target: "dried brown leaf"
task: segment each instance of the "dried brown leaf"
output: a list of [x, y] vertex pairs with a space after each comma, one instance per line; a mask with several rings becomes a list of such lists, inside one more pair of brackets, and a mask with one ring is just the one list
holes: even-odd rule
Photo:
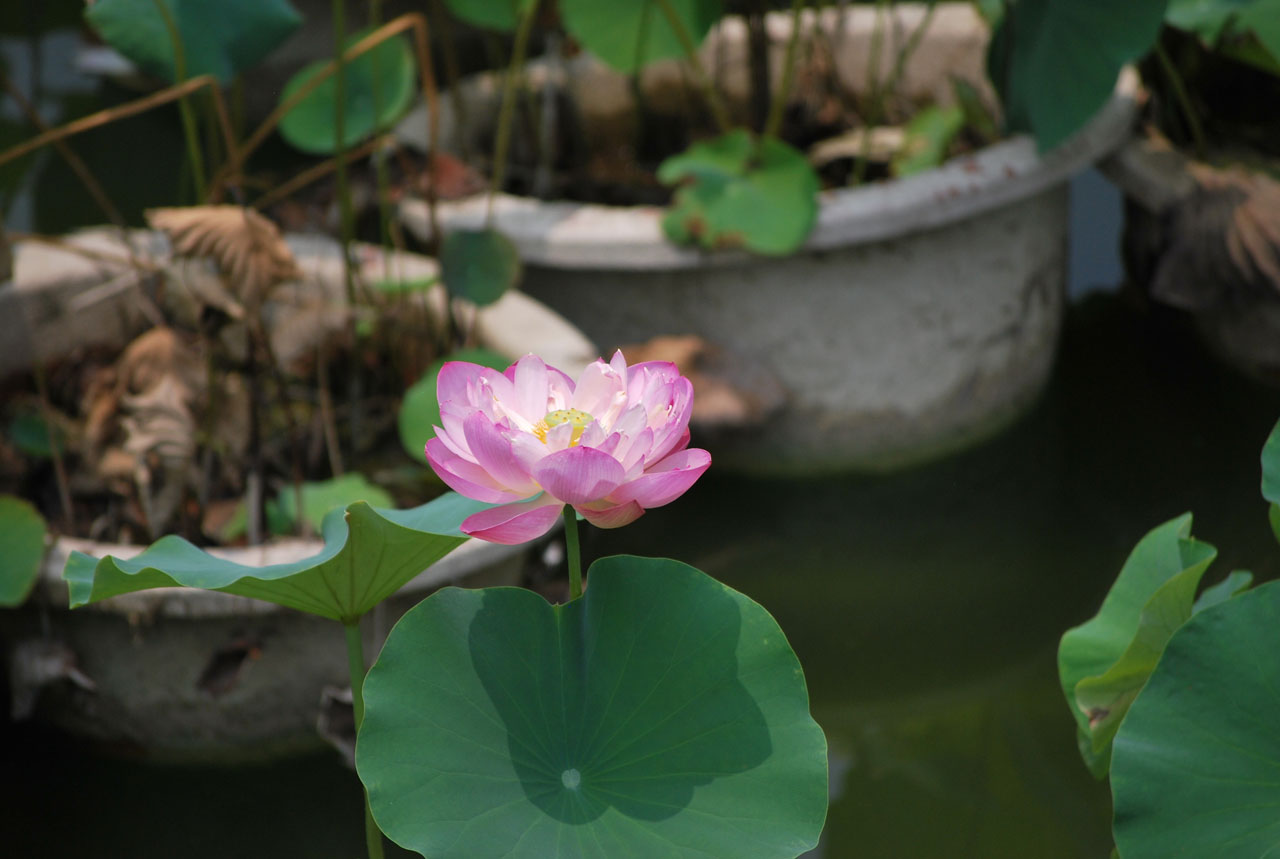
[[209, 257], [215, 260], [227, 281], [230, 290], [246, 308], [255, 311], [270, 289], [281, 282], [302, 276], [293, 255], [274, 223], [255, 211], [240, 206], [220, 205], [148, 210], [146, 214], [150, 226], [168, 233], [176, 255]]

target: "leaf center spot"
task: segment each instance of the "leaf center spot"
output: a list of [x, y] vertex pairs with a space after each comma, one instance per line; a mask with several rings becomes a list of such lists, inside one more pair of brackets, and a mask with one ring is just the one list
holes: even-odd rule
[[579, 786], [581, 782], [581, 773], [575, 768], [571, 768], [564, 771], [561, 776], [563, 785], [568, 789], [572, 790], [576, 790]]

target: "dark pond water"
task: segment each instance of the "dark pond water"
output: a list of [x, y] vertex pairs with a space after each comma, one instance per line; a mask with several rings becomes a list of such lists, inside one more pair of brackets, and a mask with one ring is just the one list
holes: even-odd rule
[[[1130, 548], [1150, 528], [1189, 509], [1196, 513], [1195, 533], [1222, 551], [1210, 579], [1241, 566], [1271, 578], [1280, 568], [1259, 492], [1258, 450], [1280, 411], [1280, 394], [1216, 366], [1176, 318], [1133, 313], [1122, 297], [1093, 296], [1072, 309], [1059, 368], [1049, 392], [1032, 414], [998, 440], [951, 460], [892, 476], [774, 483], [710, 474], [682, 500], [621, 531], [589, 533], [586, 558], [623, 551], [668, 556], [690, 562], [755, 598], [775, 614], [807, 668], [814, 714], [827, 732], [832, 752], [832, 806], [822, 846], [813, 854], [828, 857], [1031, 857], [1096, 859], [1109, 851], [1109, 798], [1105, 787], [1088, 777], [1075, 754], [1073, 724], [1057, 687], [1054, 654], [1061, 631], [1091, 615]], [[66, 738], [35, 727], [0, 728], [0, 838], [7, 855], [39, 857], [356, 857], [362, 849], [358, 783], [330, 754], [237, 769], [156, 766], [104, 757]]]

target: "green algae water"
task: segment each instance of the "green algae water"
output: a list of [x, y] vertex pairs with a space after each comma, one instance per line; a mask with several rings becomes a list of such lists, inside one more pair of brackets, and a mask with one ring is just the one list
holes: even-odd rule
[[[1268, 579], [1280, 574], [1280, 561], [1259, 492], [1258, 451], [1280, 412], [1280, 393], [1222, 368], [1204, 353], [1178, 317], [1135, 312], [1118, 296], [1094, 296], [1071, 309], [1055, 379], [1034, 411], [998, 439], [951, 459], [895, 475], [767, 482], [709, 472], [683, 499], [615, 532], [585, 530], [585, 560], [626, 551], [687, 561], [757, 600], [775, 615], [804, 664], [814, 712], [831, 747], [831, 808], [823, 841], [811, 857], [1094, 859], [1110, 852], [1110, 800], [1105, 786], [1088, 776], [1075, 750], [1075, 729], [1056, 681], [1056, 645], [1062, 631], [1092, 615], [1132, 546], [1151, 528], [1187, 510], [1195, 513], [1194, 533], [1221, 551], [1208, 583], [1239, 567]], [[356, 777], [327, 752], [249, 767], [172, 767], [120, 760], [42, 728], [8, 725], [0, 729], [0, 833], [10, 855], [50, 857], [296, 857], [346, 859], [363, 854], [363, 836]]]

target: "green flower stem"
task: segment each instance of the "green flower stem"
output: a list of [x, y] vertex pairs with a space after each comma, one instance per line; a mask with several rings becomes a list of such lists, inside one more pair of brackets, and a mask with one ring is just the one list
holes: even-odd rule
[[[364, 717], [364, 707], [362, 687], [365, 675], [365, 667], [359, 619], [343, 624], [346, 640], [355, 728], [358, 736]], [[381, 832], [371, 813], [367, 791], [364, 791], [365, 830], [368, 859], [383, 859], [384, 855]]]
[[[204, 160], [197, 132], [195, 116], [188, 97], [184, 95], [179, 100], [179, 108], [193, 176], [195, 190], [198, 203], [203, 203], [206, 197]], [[175, 84], [181, 85], [186, 79], [186, 67], [185, 54], [180, 32], [165, 0], [152, 0], [164, 22], [174, 53]]]
[[658, 5], [666, 18], [669, 25], [681, 44], [687, 59], [703, 91], [719, 130], [723, 133], [728, 133], [734, 127], [731, 118], [710, 77], [701, 63], [692, 37], [669, 0], [657, 0]]
[[1163, 72], [1167, 76], [1177, 102], [1186, 122], [1193, 141], [1197, 158], [1204, 159], [1206, 155], [1206, 141], [1200, 120], [1192, 103], [1184, 81], [1176, 66], [1158, 38], [1153, 49]]
[[522, 73], [533, 23], [537, 16], [538, 2], [534, 0], [522, 13], [514, 40], [511, 60], [504, 79], [501, 105], [495, 141], [492, 177], [486, 212], [486, 225], [491, 226], [493, 221], [493, 204], [496, 194], [501, 192], [505, 177], [511, 131], [514, 118], [516, 76]]
[[577, 515], [572, 505], [566, 504], [563, 513], [567, 556], [570, 578], [570, 599], [574, 600], [582, 596], [582, 580], [579, 535]]
[[806, 0], [792, 0], [791, 9], [791, 32], [787, 44], [783, 66], [783, 77], [779, 88], [773, 97], [764, 129], [764, 136], [776, 137], [780, 131], [785, 107], [794, 79], [795, 58], [801, 27], [801, 14]]

